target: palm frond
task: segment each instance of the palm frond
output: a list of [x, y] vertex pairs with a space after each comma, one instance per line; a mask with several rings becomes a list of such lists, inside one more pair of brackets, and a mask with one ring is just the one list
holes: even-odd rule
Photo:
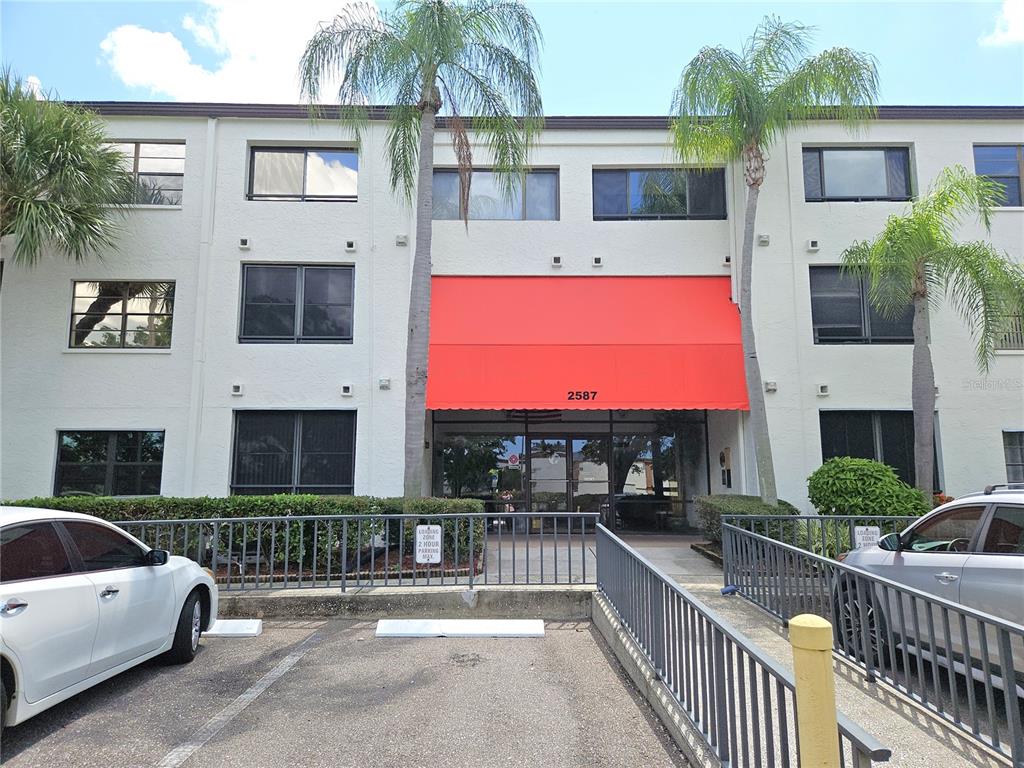
[[767, 100], [770, 106], [768, 113], [775, 129], [779, 130], [787, 121], [813, 118], [837, 120], [852, 131], [875, 117], [879, 85], [876, 59], [868, 54], [837, 46], [824, 51], [802, 62], [770, 92]]
[[673, 147], [680, 157], [705, 165], [738, 158], [750, 137], [748, 128], [751, 123], [751, 112], [756, 112], [760, 96], [755, 81], [738, 55], [721, 47], [706, 47], [688, 64], [674, 93], [671, 108], [673, 119], [671, 127]]

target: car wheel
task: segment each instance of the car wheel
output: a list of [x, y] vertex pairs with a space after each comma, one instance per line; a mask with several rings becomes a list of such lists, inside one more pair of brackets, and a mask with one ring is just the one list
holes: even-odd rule
[[870, 657], [872, 665], [877, 667], [884, 662], [889, 640], [887, 634], [885, 618], [877, 609], [874, 601], [867, 600], [865, 605], [856, 595], [850, 594], [849, 590], [844, 590], [837, 596], [834, 612], [839, 637], [843, 652], [861, 661], [866, 661], [866, 656]]
[[171, 663], [186, 663], [191, 662], [197, 653], [201, 631], [202, 614], [198, 591], [194, 591], [187, 597], [178, 620], [173, 643], [167, 654], [167, 660]]

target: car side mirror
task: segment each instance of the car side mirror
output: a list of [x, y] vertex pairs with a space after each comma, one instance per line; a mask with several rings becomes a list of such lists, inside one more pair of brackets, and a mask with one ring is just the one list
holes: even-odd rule
[[167, 564], [169, 557], [169, 552], [165, 550], [152, 549], [147, 552], [146, 557], [146, 564], [152, 566], [161, 566]]
[[883, 550], [897, 552], [901, 550], [901, 541], [899, 533], [890, 533], [880, 538], [878, 542], [878, 547]]

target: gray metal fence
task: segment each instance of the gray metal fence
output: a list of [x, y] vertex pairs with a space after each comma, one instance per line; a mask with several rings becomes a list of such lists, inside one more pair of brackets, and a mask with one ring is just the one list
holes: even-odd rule
[[856, 542], [856, 528], [861, 526], [878, 528], [880, 536], [901, 531], [920, 518], [911, 516], [878, 517], [823, 515], [789, 516], [781, 515], [772, 516], [758, 515], [722, 515], [722, 523], [765, 536], [817, 554], [832, 558], [853, 548]]
[[[772, 768], [797, 766], [796, 706], [793, 676], [717, 615], [605, 527], [597, 525], [597, 585], [702, 738], [723, 764]], [[838, 737], [844, 767], [862, 768], [889, 760], [891, 753], [857, 725], [840, 715]]]
[[[594, 534], [598, 514], [473, 514], [409, 514], [261, 517], [176, 520], [123, 521], [116, 524], [150, 546], [191, 558], [212, 571], [221, 590], [339, 587], [343, 590], [358, 587], [593, 583], [595, 579]], [[416, 525], [439, 525], [442, 530], [442, 562], [430, 565], [415, 562]]]
[[1013, 761], [1013, 765], [1024, 765], [1024, 738], [1021, 721], [1024, 714], [1024, 627], [855, 568], [726, 522], [722, 527], [725, 585], [736, 587], [739, 594], [783, 620], [802, 613], [814, 613], [830, 620], [834, 629], [834, 651], [864, 669], [869, 680], [879, 680], [898, 690], [977, 741]]

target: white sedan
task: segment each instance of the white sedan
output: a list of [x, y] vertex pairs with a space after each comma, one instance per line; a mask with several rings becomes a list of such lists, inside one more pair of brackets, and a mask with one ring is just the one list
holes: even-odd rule
[[0, 727], [15, 725], [90, 687], [148, 659], [163, 654], [173, 663], [191, 662], [197, 651], [201, 633], [216, 621], [218, 594], [213, 578], [193, 561], [150, 548], [110, 523], [88, 515], [42, 509], [0, 506]]

